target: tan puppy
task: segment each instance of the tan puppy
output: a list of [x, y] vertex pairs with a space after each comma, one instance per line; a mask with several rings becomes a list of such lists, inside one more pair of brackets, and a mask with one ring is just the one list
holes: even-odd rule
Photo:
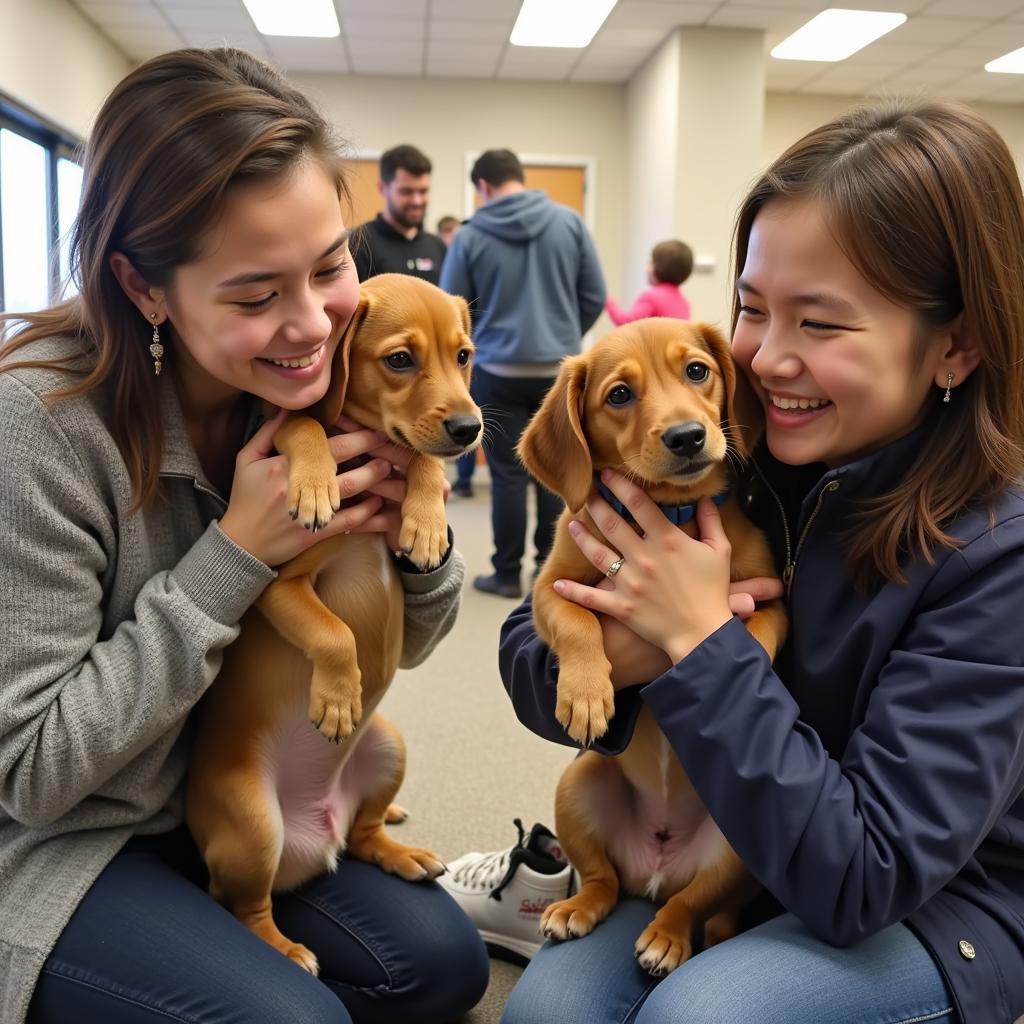
[[[521, 439], [519, 453], [530, 472], [567, 501], [552, 551], [539, 574], [533, 595], [537, 632], [558, 656], [557, 717], [575, 740], [586, 745], [604, 734], [615, 708], [610, 663], [604, 655], [601, 626], [595, 614], [559, 596], [551, 584], [563, 577], [595, 585], [602, 577], [573, 541], [566, 526], [574, 515], [600, 536], [584, 505], [597, 471], [609, 466], [625, 474], [674, 515], [688, 535], [697, 531], [687, 508], [703, 496], [715, 496], [731, 546], [733, 580], [775, 574], [767, 543], [730, 494], [730, 459], [741, 460], [748, 454], [735, 414], [736, 377], [727, 340], [709, 326], [656, 317], [616, 329], [585, 354], [565, 360], [555, 385]], [[649, 710], [643, 708], [627, 750], [612, 758], [587, 750], [561, 775], [556, 798], [556, 830], [582, 882], [578, 893], [547, 908], [540, 925], [546, 936], [565, 939], [587, 935], [614, 907], [620, 891], [665, 902], [635, 945], [640, 964], [653, 974], [667, 974], [690, 956], [692, 927], [706, 920], [706, 944], [728, 937], [735, 929], [732, 913], [757, 887], [707, 813]], [[772, 658], [785, 639], [786, 617], [781, 600], [757, 609], [746, 624]]]
[[[223, 668], [204, 700], [188, 785], [187, 820], [210, 871], [210, 892], [253, 931], [313, 974], [319, 969], [313, 953], [280, 933], [272, 917], [271, 893], [295, 887], [334, 865], [343, 851], [411, 881], [436, 877], [444, 868], [436, 854], [397, 843], [384, 832], [385, 816], [404, 776], [405, 750], [399, 731], [374, 712], [399, 666], [403, 637], [404, 594], [393, 559], [382, 534], [353, 534], [326, 539], [285, 565], [243, 621], [240, 637], [226, 652]], [[358, 306], [335, 354], [329, 393], [310, 416], [294, 415], [278, 429], [274, 445], [289, 458], [289, 503], [294, 514], [310, 527], [326, 524], [340, 505], [335, 466], [322, 424], [333, 425], [341, 411], [415, 452], [407, 469], [408, 491], [402, 507], [401, 547], [420, 568], [439, 564], [448, 547], [442, 459], [476, 448], [482, 425], [479, 410], [468, 394], [472, 348], [466, 303], [412, 277], [382, 274], [363, 285]]]

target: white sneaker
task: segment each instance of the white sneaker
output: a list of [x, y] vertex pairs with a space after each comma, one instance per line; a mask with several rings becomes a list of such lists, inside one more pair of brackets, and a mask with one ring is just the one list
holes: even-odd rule
[[542, 825], [536, 823], [527, 836], [519, 818], [514, 820], [520, 837], [513, 847], [490, 853], [469, 852], [448, 865], [449, 871], [437, 880], [453, 897], [473, 922], [492, 954], [520, 962], [531, 959], [545, 941], [539, 931], [540, 918], [547, 906], [572, 894], [575, 887], [574, 871], [568, 863], [554, 834]]

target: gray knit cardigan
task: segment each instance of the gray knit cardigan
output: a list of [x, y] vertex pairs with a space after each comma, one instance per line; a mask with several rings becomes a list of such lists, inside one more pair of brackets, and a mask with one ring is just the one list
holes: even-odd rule
[[[230, 541], [216, 523], [227, 504], [202, 474], [169, 376], [160, 382], [164, 433], [160, 495], [146, 510], [130, 516], [132, 493], [126, 466], [103, 420], [100, 393], [48, 405], [40, 397], [68, 380], [52, 371], [23, 369], [0, 374], [0, 750], [0, 1022], [22, 1024], [40, 971], [68, 919], [96, 877], [132, 835], [164, 833], [183, 822], [183, 780], [187, 764], [186, 717], [218, 673], [224, 649], [238, 634], [240, 618], [273, 578], [275, 572]], [[403, 667], [419, 664], [451, 627], [456, 614], [465, 569], [455, 551], [442, 567], [428, 574], [401, 574], [407, 592]], [[24, 350], [36, 359], [67, 351], [55, 340]]]

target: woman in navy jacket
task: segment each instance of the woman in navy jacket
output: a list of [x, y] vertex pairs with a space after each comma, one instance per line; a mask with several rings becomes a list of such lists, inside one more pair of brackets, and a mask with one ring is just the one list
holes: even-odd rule
[[[1024, 303], [1024, 203], [1014, 162], [1001, 137], [969, 110], [947, 103], [891, 104], [850, 114], [809, 134], [778, 159], [749, 193], [738, 218], [734, 354], [765, 411], [765, 438], [740, 484], [743, 502], [773, 542], [788, 595], [792, 635], [774, 668], [730, 608], [729, 549], [713, 502], [699, 506], [700, 540], [689, 540], [625, 479], [609, 473], [604, 482], [634, 513], [644, 535], [615, 527], [615, 511], [594, 494], [587, 507], [616, 550], [581, 529], [576, 542], [599, 569], [625, 559], [614, 580], [595, 589], [560, 580], [559, 593], [602, 614], [617, 690], [615, 717], [596, 749], [612, 754], [625, 748], [641, 703], [649, 705], [718, 826], [776, 902], [776, 917], [691, 959], [660, 983], [631, 962], [632, 944], [651, 916], [643, 902], [625, 900], [589, 937], [541, 949], [510, 998], [504, 1021], [785, 1022], [953, 1021], [998, 1024], [1024, 1015], [1024, 529]], [[553, 713], [557, 665], [536, 635], [527, 602], [503, 626], [501, 672], [521, 721], [546, 738], [568, 743]]]

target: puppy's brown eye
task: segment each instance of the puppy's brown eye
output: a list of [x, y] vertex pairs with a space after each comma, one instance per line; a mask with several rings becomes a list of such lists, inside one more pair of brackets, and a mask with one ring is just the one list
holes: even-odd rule
[[414, 365], [412, 358], [408, 352], [400, 351], [389, 355], [384, 359], [388, 366], [396, 370], [405, 370], [410, 368]]
[[612, 405], [619, 406], [625, 405], [631, 401], [634, 396], [628, 387], [624, 385], [618, 385], [612, 389], [607, 398], [607, 403]]
[[470, 351], [467, 349], [463, 349], [458, 352], [457, 359], [458, 365], [461, 367], [468, 365], [471, 355]]
[[706, 381], [709, 375], [709, 369], [704, 363], [694, 362], [687, 365], [685, 371], [687, 378], [694, 383], [700, 383]]

